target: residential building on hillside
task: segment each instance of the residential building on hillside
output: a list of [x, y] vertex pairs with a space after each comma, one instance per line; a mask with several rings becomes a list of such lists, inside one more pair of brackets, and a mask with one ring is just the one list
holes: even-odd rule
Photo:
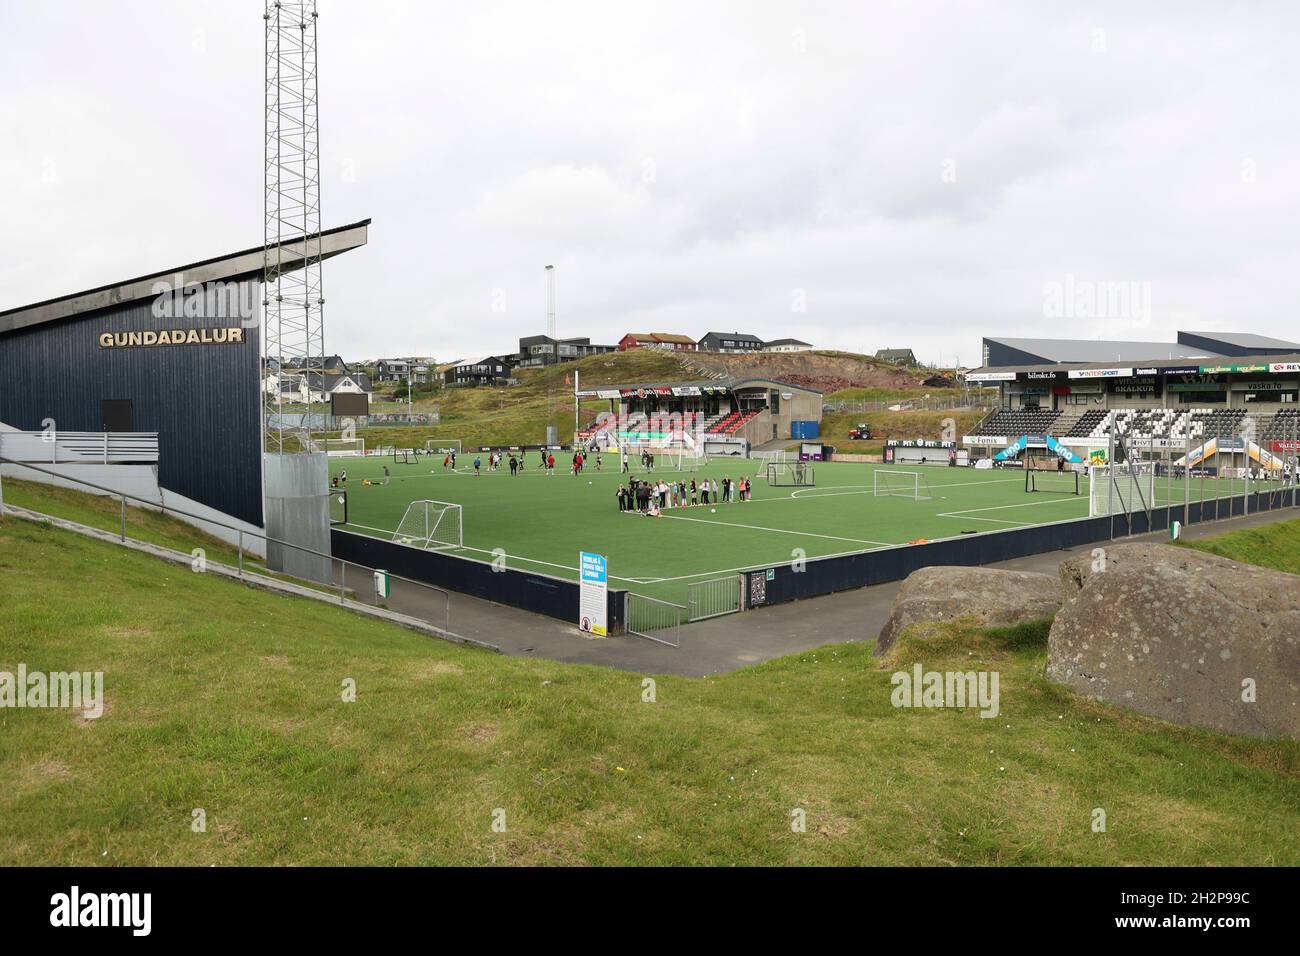
[[917, 362], [913, 352], [910, 348], [900, 349], [887, 349], [878, 350], [875, 356], [878, 359], [898, 365], [915, 366]]
[[674, 333], [651, 332], [653, 333], [628, 333], [619, 340], [618, 347], [619, 352], [641, 347], [678, 351], [693, 351], [697, 349], [697, 342], [688, 336]]
[[297, 372], [312, 370], [323, 370], [328, 373], [335, 374], [351, 373], [351, 369], [345, 361], [337, 354], [323, 357], [312, 357], [306, 360], [301, 356], [286, 358], [282, 361], [285, 369]]
[[503, 384], [510, 376], [517, 357], [513, 355], [505, 356], [499, 355], [461, 361], [450, 365], [443, 373], [443, 381], [448, 386], [474, 386]]
[[392, 358], [390, 359], [379, 359], [375, 366], [375, 381], [383, 382], [403, 380], [407, 377], [410, 367], [409, 361], [405, 359]]
[[603, 354], [616, 351], [617, 346], [592, 344], [588, 337], [559, 339], [544, 335], [538, 335], [520, 338], [516, 367], [540, 367], [577, 359], [596, 354]]
[[730, 333], [710, 332], [699, 339], [698, 346], [699, 350], [730, 353], [758, 352], [763, 350], [764, 342], [753, 334], [734, 332]]
[[811, 344], [794, 338], [784, 338], [766, 342], [762, 351], [769, 352], [799, 352], [810, 351], [814, 348]]
[[372, 394], [373, 388], [369, 376], [364, 373], [346, 373], [332, 374], [328, 372], [308, 371], [298, 377], [299, 393], [299, 402], [327, 403], [331, 394], [337, 393], [355, 393]]

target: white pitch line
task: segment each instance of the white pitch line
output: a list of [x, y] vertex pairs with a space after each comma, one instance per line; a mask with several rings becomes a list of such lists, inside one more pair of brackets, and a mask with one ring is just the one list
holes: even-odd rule
[[891, 543], [842, 536], [826, 535], [803, 531], [784, 529], [777, 529], [746, 524], [668, 514], [661, 513], [661, 517], [718, 525], [775, 533], [796, 535], [802, 537], [812, 537], [884, 546], [889, 546]]
[[947, 517], [970, 521], [970, 520], [1012, 525], [1017, 527], [1024, 526], [1031, 526], [1032, 522], [1013, 521], [1005, 519], [995, 519], [949, 513], [940, 513], [935, 517]]
[[976, 513], [1014, 508], [1020, 508], [1032, 506], [1039, 506], [1049, 504], [1062, 504], [1061, 500], [1057, 499], [1049, 499], [1045, 500], [1015, 504], [968, 509], [957, 511], [943, 513], [939, 516], [944, 516], [953, 517]]

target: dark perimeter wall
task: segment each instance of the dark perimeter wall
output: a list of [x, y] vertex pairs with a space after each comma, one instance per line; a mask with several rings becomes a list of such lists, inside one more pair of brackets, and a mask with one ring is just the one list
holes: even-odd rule
[[[145, 299], [0, 335], [0, 421], [22, 430], [40, 430], [48, 417], [60, 431], [101, 431], [101, 401], [107, 399], [131, 399], [134, 431], [160, 433], [159, 485], [247, 522], [262, 526], [261, 472], [259, 328], [244, 328], [242, 343], [206, 344], [100, 348], [101, 333], [236, 327], [240, 318], [156, 318], [152, 299]], [[256, 280], [245, 279], [253, 288], [245, 291], [261, 302]]]

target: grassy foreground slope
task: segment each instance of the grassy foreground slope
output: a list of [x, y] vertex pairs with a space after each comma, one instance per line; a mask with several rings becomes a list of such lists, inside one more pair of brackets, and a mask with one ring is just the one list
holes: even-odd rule
[[1294, 574], [1300, 574], [1300, 518], [1240, 529], [1212, 537], [1193, 541], [1179, 541], [1181, 545], [1242, 562], [1266, 567]]
[[[51, 528], [10, 518], [0, 521], [0, 671], [101, 670], [105, 676], [106, 713], [95, 722], [61, 709], [0, 709], [0, 864], [753, 863], [1300, 864], [1300, 744], [1228, 738], [1172, 726], [1089, 702], [1043, 680], [1045, 625], [981, 634], [954, 624], [903, 640], [884, 666], [868, 657], [868, 643], [839, 644], [712, 679], [657, 677], [656, 703], [643, 703], [642, 675], [494, 655], [446, 644], [323, 605], [256, 591]], [[1001, 674], [1001, 714], [984, 720], [974, 711], [894, 709], [889, 674], [915, 661], [930, 669], [995, 669]], [[1106, 833], [1091, 832], [1094, 808], [1107, 812]], [[794, 809], [806, 810], [807, 833], [790, 829]], [[339, 699], [345, 678], [356, 681], [356, 702]], [[206, 811], [206, 833], [190, 828], [195, 808]], [[504, 811], [505, 833], [491, 829], [496, 809]]]

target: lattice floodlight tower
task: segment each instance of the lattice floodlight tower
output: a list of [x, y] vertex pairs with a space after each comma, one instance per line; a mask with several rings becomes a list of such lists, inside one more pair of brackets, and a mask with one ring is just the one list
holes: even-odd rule
[[317, 10], [313, 2], [267, 2], [265, 9], [265, 58], [263, 375], [277, 375], [274, 388], [263, 382], [263, 425], [265, 450], [281, 453], [285, 450], [284, 404], [278, 366], [273, 370], [270, 363], [301, 356], [307, 385], [304, 427], [299, 436], [303, 448], [310, 448], [310, 433], [318, 420], [313, 415], [325, 413], [323, 381], [313, 397], [311, 371], [323, 376], [324, 349], [317, 53]]

